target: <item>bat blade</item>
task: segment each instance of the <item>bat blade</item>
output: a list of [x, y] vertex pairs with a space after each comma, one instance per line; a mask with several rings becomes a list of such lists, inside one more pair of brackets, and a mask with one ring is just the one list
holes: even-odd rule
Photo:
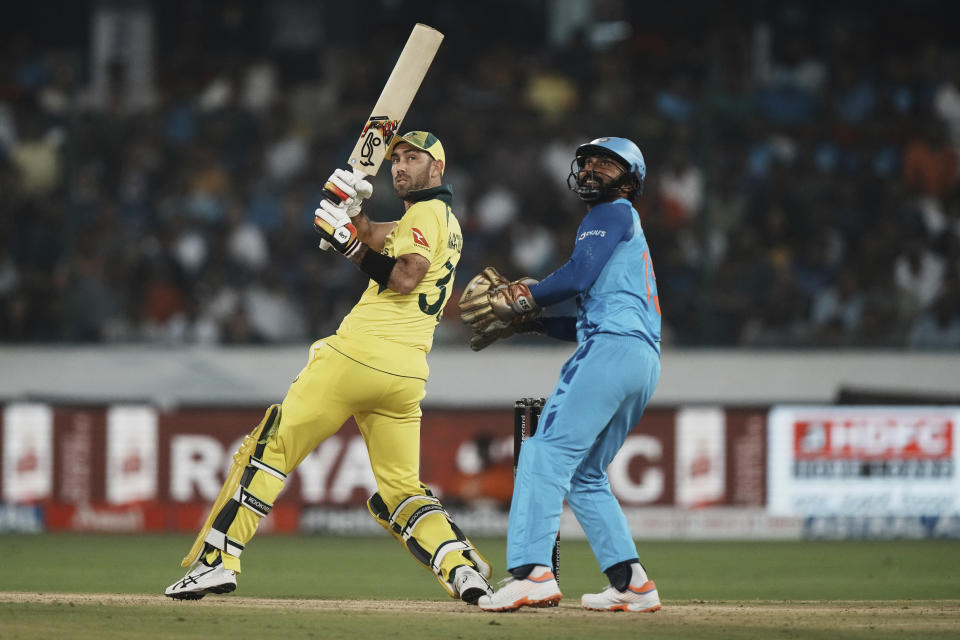
[[444, 37], [442, 33], [426, 25], [418, 23], [414, 27], [370, 115], [348, 160], [348, 166], [368, 176], [376, 175], [384, 159], [386, 150], [394, 136], [398, 133], [399, 127], [415, 96]]

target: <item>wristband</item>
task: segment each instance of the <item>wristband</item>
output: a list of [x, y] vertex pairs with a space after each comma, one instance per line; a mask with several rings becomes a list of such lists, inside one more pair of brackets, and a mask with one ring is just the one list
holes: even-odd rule
[[396, 258], [384, 255], [368, 247], [359, 265], [359, 269], [380, 285], [386, 287], [388, 284], [391, 272], [398, 261]]

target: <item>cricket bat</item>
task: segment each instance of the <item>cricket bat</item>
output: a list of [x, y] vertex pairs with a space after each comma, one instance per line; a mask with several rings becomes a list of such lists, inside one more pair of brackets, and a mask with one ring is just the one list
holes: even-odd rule
[[[424, 24], [416, 23], [366, 123], [348, 160], [349, 167], [366, 176], [375, 176], [384, 160], [386, 150], [399, 129], [400, 125], [410, 106], [444, 37], [442, 33]], [[334, 202], [340, 202], [345, 198], [324, 188], [324, 195]]]

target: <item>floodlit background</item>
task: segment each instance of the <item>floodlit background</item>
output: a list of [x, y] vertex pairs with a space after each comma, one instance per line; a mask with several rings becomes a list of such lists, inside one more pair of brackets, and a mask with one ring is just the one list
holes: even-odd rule
[[[350, 266], [318, 252], [310, 221], [322, 181], [347, 155], [414, 21], [427, 22], [447, 36], [403, 128], [431, 128], [445, 142], [458, 215], [468, 235], [458, 283], [488, 263], [512, 275], [548, 273], [567, 257], [582, 208], [564, 182], [576, 144], [604, 134], [631, 137], [645, 153], [650, 177], [640, 211], [655, 257], [668, 346], [960, 348], [960, 201], [956, 150], [960, 142], [960, 67], [957, 38], [943, 2], [830, 3], [639, 3], [615, 0], [482, 2], [461, 6], [445, 2], [207, 2], [58, 2], [59, 20], [47, 20], [48, 2], [7, 9], [0, 31], [0, 341], [9, 342], [268, 344], [303, 341], [333, 331], [363, 282]], [[399, 215], [384, 172], [372, 210], [382, 220]], [[463, 343], [457, 315], [450, 312], [440, 336], [443, 344]]]
[[[490, 264], [512, 277], [546, 275], [568, 257], [584, 207], [565, 187], [575, 146], [603, 134], [637, 141], [649, 167], [645, 196], [637, 205], [653, 254], [664, 324], [663, 377], [649, 411], [610, 470], [613, 488], [630, 513], [636, 535], [649, 538], [958, 537], [960, 532], [957, 418], [960, 401], [960, 45], [948, 2], [640, 2], [600, 0], [306, 2], [91, 1], [15, 4], [0, 19], [0, 531], [194, 531], [239, 440], [302, 367], [310, 341], [332, 333], [364, 288], [365, 278], [342, 258], [321, 252], [311, 223], [323, 180], [344, 162], [414, 22], [426, 22], [447, 36], [402, 128], [433, 130], [443, 141], [465, 244], [451, 301], [473, 273]], [[473, 355], [454, 305], [449, 303], [436, 335], [424, 414], [423, 478], [461, 510], [464, 530], [502, 533], [511, 477], [513, 400], [548, 395], [570, 346], [522, 337]], [[278, 531], [376, 532], [361, 503], [373, 488], [362, 440], [350, 425], [307, 458], [266, 527]], [[383, 170], [368, 213], [378, 220], [395, 219], [402, 211]], [[564, 535], [577, 536], [577, 524], [566, 520]]]

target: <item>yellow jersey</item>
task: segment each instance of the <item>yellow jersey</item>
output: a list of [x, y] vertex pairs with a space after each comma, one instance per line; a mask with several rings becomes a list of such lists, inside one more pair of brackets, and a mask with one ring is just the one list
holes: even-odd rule
[[426, 355], [431, 348], [436, 327], [453, 288], [456, 267], [462, 252], [462, 232], [458, 221], [451, 210], [452, 190], [448, 184], [411, 193], [417, 198], [386, 238], [382, 253], [394, 258], [408, 254], [419, 254], [431, 262], [427, 272], [411, 293], [401, 294], [371, 281], [358, 302], [341, 323], [335, 335], [326, 341], [329, 346], [362, 363], [389, 373], [427, 379]]

